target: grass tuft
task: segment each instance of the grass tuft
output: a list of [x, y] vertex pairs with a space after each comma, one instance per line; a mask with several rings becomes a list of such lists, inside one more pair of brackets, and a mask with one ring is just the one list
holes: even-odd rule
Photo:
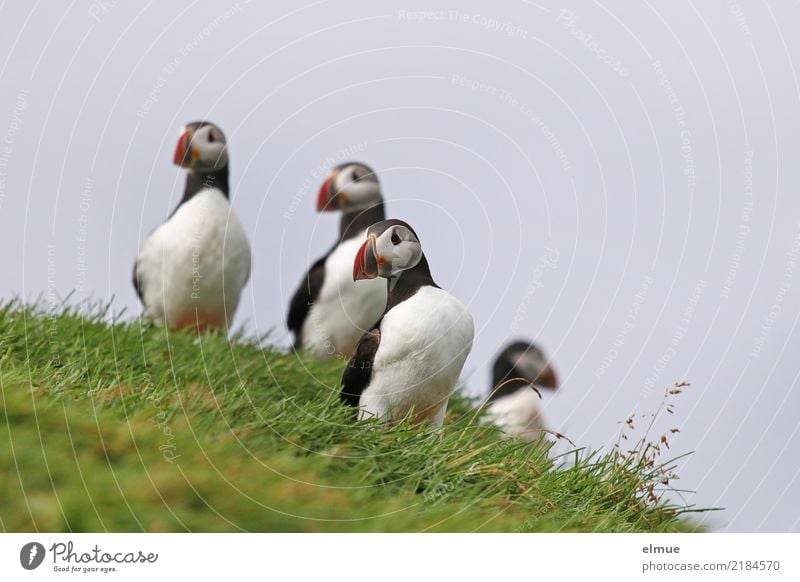
[[6, 531], [637, 531], [695, 531], [695, 526], [680, 515], [691, 508], [671, 503], [658, 487], [666, 474], [674, 478], [672, 462], [656, 462], [651, 455], [573, 451], [553, 459], [546, 440], [534, 445], [501, 439], [496, 429], [482, 425], [473, 402], [459, 395], [452, 399], [445, 428], [438, 432], [402, 423], [391, 428], [375, 422], [355, 423], [337, 398], [343, 362], [318, 362], [265, 347], [265, 338], [238, 332], [229, 340], [221, 334], [176, 333], [110, 316], [110, 306], [95, 306], [91, 311], [63, 306], [57, 313], [15, 301], [0, 306], [0, 464], [8, 469], [0, 474], [0, 528]]

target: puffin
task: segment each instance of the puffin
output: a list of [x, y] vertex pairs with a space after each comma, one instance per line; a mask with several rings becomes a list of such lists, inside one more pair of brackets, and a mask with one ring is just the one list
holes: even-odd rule
[[374, 326], [362, 336], [343, 373], [340, 399], [344, 404], [358, 409], [357, 419], [376, 418], [393, 424], [408, 417], [415, 424], [428, 423], [435, 428], [442, 427], [449, 398], [453, 391], [473, 343], [474, 327], [473, 319], [465, 306], [435, 283], [418, 237], [412, 227], [402, 220], [391, 219], [379, 222], [371, 226], [355, 257], [352, 278], [359, 285], [379, 278], [386, 279], [388, 298], [383, 314]]
[[377, 175], [369, 166], [358, 162], [347, 162], [333, 168], [319, 190], [316, 206], [318, 212], [339, 212], [341, 216], [339, 238], [324, 256], [315, 261], [304, 276], [290, 303], [286, 327], [294, 334], [294, 349], [304, 350], [319, 360], [334, 358], [347, 360], [363, 334], [372, 328], [383, 312], [387, 301], [386, 283], [376, 280], [364, 281], [356, 285], [352, 278], [353, 259], [369, 226], [385, 218], [384, 203]]
[[558, 381], [555, 371], [541, 349], [535, 343], [519, 340], [510, 343], [497, 357], [493, 367], [493, 385], [488, 400], [487, 415], [491, 422], [500, 427], [507, 436], [514, 436], [522, 440], [531, 442], [539, 439], [544, 428], [540, 411], [537, 394], [532, 390], [531, 385], [554, 390], [558, 387]]
[[225, 135], [218, 126], [207, 121], [195, 121], [182, 128], [172, 162], [188, 171], [183, 197], [170, 216], [146, 238], [134, 263], [133, 286], [144, 308], [144, 316], [155, 324], [174, 330], [193, 327], [199, 330], [228, 328], [237, 309], [242, 289], [249, 279], [251, 266], [251, 251], [248, 239], [230, 204], [229, 159]]

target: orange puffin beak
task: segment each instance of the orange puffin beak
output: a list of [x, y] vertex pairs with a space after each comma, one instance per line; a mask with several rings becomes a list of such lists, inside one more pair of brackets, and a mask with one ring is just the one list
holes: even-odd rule
[[323, 183], [318, 193], [316, 209], [319, 212], [331, 211], [335, 209], [328, 203], [329, 193], [332, 181], [332, 176], [328, 176]]
[[320, 188], [317, 198], [316, 208], [318, 212], [325, 212], [337, 210], [341, 207], [341, 203], [346, 199], [344, 191], [337, 193], [333, 191], [335, 179], [338, 174], [338, 170], [333, 170], [325, 180]]
[[555, 390], [559, 385], [557, 376], [552, 366], [548, 365], [537, 377], [534, 383], [537, 385]]
[[188, 168], [190, 165], [195, 152], [191, 152], [189, 146], [191, 142], [191, 133], [188, 128], [184, 128], [179, 138], [173, 158], [173, 163], [181, 167]]
[[353, 272], [353, 280], [356, 281], [366, 279], [373, 279], [379, 276], [378, 265], [380, 261], [376, 254], [376, 239], [374, 235], [370, 235], [357, 252], [354, 263]]

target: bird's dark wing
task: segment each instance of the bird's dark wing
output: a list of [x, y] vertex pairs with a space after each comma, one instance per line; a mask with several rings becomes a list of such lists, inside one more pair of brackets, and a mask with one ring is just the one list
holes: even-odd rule
[[380, 343], [381, 335], [379, 322], [376, 327], [363, 335], [349, 361], [342, 378], [342, 389], [339, 397], [343, 403], [350, 406], [358, 407], [361, 394], [368, 386], [372, 377], [375, 354]]
[[138, 262], [139, 264], [138, 258], [134, 263], [133, 272], [133, 285], [136, 292], [141, 302], [143, 302], [144, 286], [144, 282], [141, 276], [138, 271]]
[[306, 318], [314, 302], [318, 296], [323, 283], [324, 278], [326, 255], [315, 262], [310, 268], [293, 297], [290, 303], [287, 319], [287, 327], [295, 334], [295, 345], [298, 349], [302, 344], [301, 330]]

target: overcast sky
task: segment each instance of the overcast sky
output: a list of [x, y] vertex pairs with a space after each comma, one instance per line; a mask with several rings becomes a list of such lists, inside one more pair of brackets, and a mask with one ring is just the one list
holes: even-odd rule
[[166, 217], [179, 199], [186, 175], [170, 161], [180, 127], [193, 119], [211, 119], [226, 131], [230, 148], [233, 205], [253, 243], [255, 265], [236, 320], [257, 331], [274, 330], [274, 341], [285, 346], [284, 309], [309, 263], [331, 246], [339, 219], [314, 213], [315, 195], [327, 166], [349, 158], [368, 162], [380, 176], [390, 216], [408, 220], [418, 232], [437, 282], [467, 304], [476, 321], [475, 346], [464, 370], [472, 392], [487, 391], [492, 357], [510, 338], [536, 338], [553, 358], [563, 383], [558, 395], [546, 395], [546, 421], [581, 446], [600, 447], [615, 442], [619, 425], [630, 413], [655, 411], [665, 389], [678, 380], [691, 382], [658, 432], [677, 426], [670, 453], [695, 452], [679, 465], [680, 487], [697, 491], [690, 502], [727, 509], [704, 518], [719, 531], [799, 531], [800, 527], [798, 460], [800, 266], [800, 83], [796, 69], [800, 40], [794, 31], [800, 7], [790, 2], [551, 3], [420, 2], [395, 10], [375, 2], [198, 2], [179, 7], [176, 2], [50, 2], [0, 4], [0, 221], [3, 246], [0, 295], [109, 299], [133, 317], [141, 311], [130, 282], [132, 261], [143, 237]]

